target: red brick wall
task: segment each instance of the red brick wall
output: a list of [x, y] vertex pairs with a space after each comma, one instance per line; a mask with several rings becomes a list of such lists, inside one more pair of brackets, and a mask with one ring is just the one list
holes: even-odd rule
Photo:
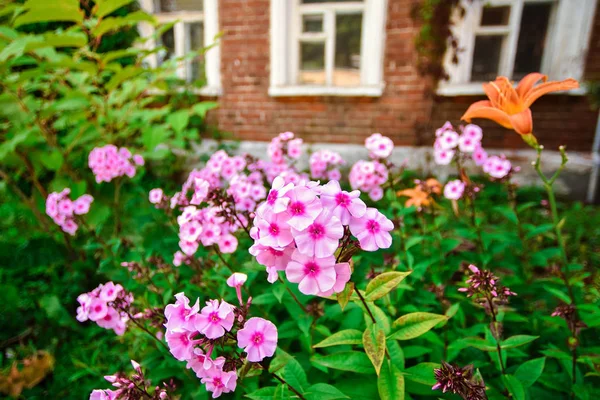
[[[360, 143], [373, 132], [379, 132], [392, 138], [397, 145], [431, 145], [433, 131], [447, 120], [457, 123], [469, 104], [483, 98], [476, 96], [454, 97], [431, 97], [430, 81], [418, 75], [415, 66], [414, 38], [419, 28], [410, 16], [412, 5], [420, 0], [388, 0], [384, 69], [385, 90], [382, 96], [377, 98], [359, 97], [270, 97], [268, 93], [270, 74], [270, 0], [220, 0], [220, 28], [224, 33], [221, 50], [221, 77], [224, 94], [218, 98], [221, 107], [210, 115], [221, 131], [233, 133], [239, 139], [268, 141], [280, 132], [291, 130], [308, 142]], [[597, 112], [591, 111], [586, 98], [581, 96], [552, 95], [540, 99], [533, 107], [535, 132], [541, 142], [550, 148], [566, 143], [570, 149], [586, 151], [591, 147]], [[501, 148], [515, 148], [525, 146], [516, 134], [485, 121], [479, 121], [486, 131], [484, 146]], [[586, 71], [586, 78], [600, 79], [600, 11], [597, 11]]]
[[270, 72], [269, 22], [270, 12], [270, 0], [220, 0], [220, 27], [224, 34], [222, 41], [221, 76], [224, 94], [219, 98], [220, 106], [215, 116], [221, 130], [234, 133], [238, 139], [266, 140], [283, 131], [293, 131], [308, 142], [361, 142], [374, 131], [391, 137], [396, 144], [411, 145], [416, 143], [416, 127], [426, 123], [429, 118], [430, 103], [425, 96], [427, 80], [419, 76], [415, 68], [414, 36], [418, 29], [409, 15], [414, 0], [389, 0], [386, 28], [386, 39], [384, 69], [385, 90], [380, 98], [308, 97], [270, 97], [268, 93]]

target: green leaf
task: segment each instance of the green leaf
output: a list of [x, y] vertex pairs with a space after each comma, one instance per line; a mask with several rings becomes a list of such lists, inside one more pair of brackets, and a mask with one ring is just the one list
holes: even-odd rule
[[379, 395], [382, 400], [403, 400], [405, 397], [405, 393], [404, 376], [395, 365], [386, 360], [383, 364], [382, 369], [377, 381]]
[[363, 333], [358, 330], [352, 329], [348, 329], [341, 331], [337, 332], [329, 337], [314, 345], [313, 348], [320, 348], [338, 345], [357, 345], [362, 344], [363, 340]]
[[17, 17], [13, 24], [15, 28], [26, 24], [50, 22], [55, 21], [68, 21], [82, 24], [84, 15], [82, 10], [79, 9], [79, 0], [68, 0], [54, 1], [50, 2], [46, 0], [29, 0], [23, 6], [28, 10]]
[[348, 282], [341, 293], [337, 293], [337, 300], [342, 310], [343, 311], [347, 305], [354, 290], [354, 283], [352, 282]]
[[508, 338], [501, 343], [501, 348], [506, 349], [515, 348], [526, 344], [536, 340], [540, 336], [520, 335], [516, 335]]
[[367, 355], [363, 352], [353, 351], [348, 351], [346, 352], [342, 352], [326, 355], [316, 355], [311, 358], [311, 362], [329, 368], [352, 372], [364, 374], [373, 374], [373, 366]]
[[558, 289], [550, 287], [551, 286], [545, 285], [544, 286], [544, 290], [552, 294], [556, 297], [562, 301], [567, 304], [571, 304], [571, 300], [569, 296], [565, 293]]
[[302, 367], [296, 359], [292, 358], [288, 362], [283, 369], [283, 376], [286, 381], [293, 387], [298, 391], [303, 392], [308, 385], [307, 378], [306, 374]]
[[448, 319], [446, 316], [437, 314], [422, 312], [418, 312], [405, 315], [397, 319], [392, 326], [393, 333], [389, 337], [390, 339], [407, 340], [418, 337], [430, 330], [439, 323]]
[[213, 101], [204, 101], [194, 105], [191, 110], [197, 115], [203, 118], [205, 118], [207, 112], [212, 109], [218, 107], [218, 103]]
[[290, 360], [295, 359], [291, 355], [281, 349], [281, 348], [277, 347], [275, 356], [270, 363], [268, 371], [271, 373], [273, 373], [285, 367]]
[[433, 370], [441, 367], [441, 365], [436, 363], [424, 362], [409, 368], [404, 371], [405, 378], [414, 382], [423, 384], [429, 386], [433, 386], [436, 382], [435, 376]]
[[536, 382], [543, 372], [545, 365], [546, 357], [542, 357], [536, 359], [530, 360], [521, 364], [517, 369], [514, 374], [514, 375], [521, 383], [525, 388], [532, 386]]
[[259, 389], [245, 396], [253, 400], [273, 400], [277, 387], [266, 387]]
[[174, 131], [179, 133], [184, 130], [188, 123], [189, 119], [189, 112], [186, 110], [182, 110], [172, 113], [167, 116], [166, 120], [168, 124], [170, 124]]
[[386, 339], [385, 334], [375, 323], [364, 331], [363, 336], [363, 345], [366, 353], [373, 365], [378, 376], [385, 356], [386, 344]]
[[45, 152], [38, 154], [38, 158], [43, 165], [48, 169], [53, 171], [57, 171], [62, 165], [64, 161], [62, 154], [57, 150], [49, 152]]
[[333, 386], [328, 384], [323, 383], [319, 383], [309, 387], [304, 394], [304, 397], [308, 400], [330, 400], [346, 399], [350, 398]]
[[138, 11], [131, 13], [124, 17], [112, 17], [104, 19], [97, 25], [93, 28], [91, 32], [94, 36], [99, 37], [104, 35], [112, 31], [117, 31], [123, 28], [137, 25], [140, 22], [154, 22], [154, 18], [150, 15], [142, 11]]
[[61, 303], [57, 295], [47, 295], [42, 297], [39, 301], [40, 308], [44, 310], [49, 320], [54, 322], [63, 327], [71, 326], [75, 325], [73, 319], [68, 312]]
[[525, 400], [525, 391], [523, 387], [517, 378], [511, 375], [502, 375], [502, 379], [504, 382], [509, 392], [515, 400]]
[[102, 18], [105, 16], [110, 14], [120, 8], [131, 3], [136, 0], [97, 0], [96, 2], [97, 6], [94, 8], [93, 13], [97, 18]]
[[386, 272], [379, 275], [369, 282], [366, 289], [365, 298], [368, 301], [374, 301], [384, 296], [392, 290], [406, 278], [411, 272], [406, 272], [392, 271], [390, 272]]
[[554, 229], [554, 225], [552, 223], [548, 223], [536, 227], [530, 231], [525, 235], [525, 239], [527, 240], [532, 238], [543, 233], [549, 232], [550, 231]]
[[287, 385], [280, 384], [276, 389], [272, 399], [275, 400], [286, 400], [290, 398], [289, 391]]
[[142, 141], [146, 149], [151, 152], [155, 150], [157, 146], [165, 141], [170, 137], [172, 132], [162, 125], [152, 125], [145, 128], [142, 132]]
[[441, 240], [440, 246], [441, 252], [444, 254], [448, 253], [452, 251], [458, 247], [458, 246], [463, 242], [459, 239], [446, 238]]

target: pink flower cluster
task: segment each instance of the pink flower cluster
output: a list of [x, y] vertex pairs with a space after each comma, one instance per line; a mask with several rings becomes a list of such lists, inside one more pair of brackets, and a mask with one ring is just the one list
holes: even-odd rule
[[277, 329], [273, 323], [264, 319], [255, 317], [244, 320], [250, 301], [244, 306], [242, 301], [240, 288], [246, 280], [246, 275], [237, 273], [231, 276], [227, 281], [229, 286], [235, 287], [240, 301], [240, 309], [222, 300], [209, 300], [201, 310], [198, 298], [193, 306], [183, 292], [176, 295], [176, 303], [167, 305], [165, 309], [166, 325], [166, 341], [173, 356], [180, 361], [187, 361], [187, 369], [192, 369], [205, 385], [207, 390], [213, 393], [213, 399], [224, 393], [234, 392], [237, 384], [237, 373], [234, 362], [228, 362], [240, 356], [235, 352], [213, 358], [217, 345], [221, 348], [228, 339], [236, 338], [238, 347], [244, 349], [248, 362], [258, 362], [273, 355], [277, 346], [278, 335]]
[[268, 155], [273, 163], [280, 164], [285, 163], [285, 157], [287, 156], [291, 159], [296, 160], [300, 158], [302, 154], [302, 148], [303, 140], [300, 138], [295, 138], [294, 133], [290, 132], [282, 132], [270, 142], [267, 151]]
[[335, 252], [340, 248], [340, 240], [344, 238], [341, 252], [347, 244], [352, 233], [358, 240], [362, 249], [368, 251], [374, 251], [380, 248], [389, 248], [392, 240], [389, 233], [393, 228], [393, 223], [374, 208], [368, 208], [360, 198], [360, 191], [347, 192], [342, 190], [337, 181], [330, 181], [322, 187], [316, 182], [286, 183], [282, 177], [277, 177], [274, 181], [266, 201], [259, 205], [250, 233], [255, 242], [249, 251], [267, 270], [269, 282], [273, 283], [278, 277], [278, 271], [284, 271], [288, 280], [299, 284], [299, 290], [305, 294], [327, 296], [342, 291], [352, 274], [348, 262], [336, 262]]
[[374, 133], [365, 140], [365, 146], [369, 151], [369, 156], [373, 159], [385, 159], [390, 156], [394, 147], [392, 140], [387, 137], [383, 136], [379, 133]]
[[475, 160], [482, 155], [481, 141], [483, 136], [482, 130], [479, 126], [472, 124], [461, 127], [462, 132], [460, 136], [449, 122], [446, 122], [442, 127], [436, 130], [436, 140], [434, 144], [434, 158], [436, 163], [440, 165], [448, 165], [453, 159], [458, 148], [460, 152], [469, 154], [473, 153], [473, 159]]
[[309, 162], [311, 177], [314, 179], [341, 180], [341, 174], [339, 167], [346, 163], [338, 153], [328, 150], [319, 150], [311, 155]]
[[436, 163], [440, 165], [449, 165], [456, 156], [460, 158], [461, 154], [469, 155], [477, 166], [482, 166], [484, 172], [497, 179], [501, 179], [507, 176], [512, 169], [511, 163], [504, 155], [498, 156], [488, 156], [488, 153], [482, 148], [481, 142], [483, 135], [482, 130], [479, 126], [471, 124], [459, 128], [463, 132], [459, 135], [450, 122], [446, 122], [442, 127], [436, 130], [436, 140], [434, 144], [434, 158]]
[[353, 189], [358, 189], [364, 192], [367, 192], [369, 196], [373, 201], [377, 201], [382, 198], [384, 193], [381, 186], [388, 180], [388, 169], [384, 164], [377, 161], [370, 161], [360, 160], [353, 165], [350, 172], [349, 177], [350, 184]]
[[138, 154], [134, 155], [125, 147], [120, 148], [110, 144], [103, 147], [94, 148], [90, 153], [88, 157], [88, 164], [94, 174], [97, 183], [105, 182], [109, 182], [115, 178], [125, 175], [131, 178], [136, 175], [136, 166], [140, 166], [144, 165], [144, 160], [142, 156]]
[[71, 235], [74, 235], [78, 229], [78, 225], [75, 221], [75, 215], [84, 215], [89, 212], [90, 206], [94, 199], [91, 195], [85, 194], [73, 201], [69, 199], [70, 189], [66, 188], [59, 192], [54, 192], [49, 194], [46, 200], [46, 214], [50, 216], [56, 224], [60, 226], [63, 231]]
[[302, 139], [296, 138], [292, 132], [284, 132], [272, 139], [268, 146], [267, 151], [270, 161], [258, 160], [248, 167], [252, 171], [259, 171], [267, 177], [267, 180], [270, 184], [277, 176], [281, 176], [287, 182], [297, 183], [308, 178], [306, 174], [298, 172], [294, 164], [302, 155]]
[[121, 285], [109, 282], [100, 285], [95, 289], [88, 293], [84, 293], [78, 296], [77, 300], [80, 305], [77, 309], [77, 314], [76, 319], [81, 322], [88, 320], [94, 321], [101, 327], [107, 329], [113, 329], [117, 335], [122, 335], [126, 329], [129, 317], [125, 311], [133, 301], [133, 295], [125, 291]]

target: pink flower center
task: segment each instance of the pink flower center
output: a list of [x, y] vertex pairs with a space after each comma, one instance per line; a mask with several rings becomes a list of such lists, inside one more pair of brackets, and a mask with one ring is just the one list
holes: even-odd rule
[[346, 194], [342, 192], [341, 192], [337, 194], [335, 198], [336, 204], [345, 208], [347, 208], [351, 203], [350, 197]]
[[313, 276], [313, 277], [319, 274], [320, 270], [320, 268], [318, 264], [314, 262], [307, 262], [304, 267], [304, 271], [305, 275]]
[[213, 378], [213, 385], [217, 388], [219, 388], [224, 387], [224, 386], [220, 377], [217, 377]]
[[94, 309], [96, 312], [100, 312], [102, 309], [101, 305], [97, 305]]
[[278, 197], [278, 191], [276, 190], [271, 190], [267, 198], [267, 202], [269, 205], [273, 205], [277, 199]]
[[182, 334], [180, 337], [180, 341], [182, 345], [187, 346], [189, 344], [189, 340], [186, 334]]
[[108, 296], [112, 296], [114, 292], [111, 288], [107, 293]]
[[278, 225], [274, 224], [270, 224], [269, 229], [269, 233], [273, 236], [278, 236], [280, 232], [280, 229]]
[[380, 226], [378, 222], [374, 220], [369, 220], [366, 225], [366, 228], [369, 232], [374, 234], [379, 232], [380, 230]]
[[189, 233], [190, 235], [194, 235], [196, 231], [196, 228], [192, 227], [190, 228], [189, 229]]
[[264, 341], [264, 335], [260, 332], [255, 332], [253, 335], [251, 340], [255, 345], [259, 345], [263, 343]]
[[326, 231], [324, 226], [318, 223], [314, 223], [308, 228], [308, 232], [312, 239], [315, 240], [322, 238], [325, 234], [325, 230]]
[[103, 318], [105, 321], [110, 321], [112, 320], [112, 316], [108, 314]]
[[211, 230], [207, 230], [205, 233], [205, 236], [209, 238], [213, 236], [213, 232]]
[[295, 202], [291, 204], [289, 208], [290, 213], [294, 216], [303, 215], [305, 212], [305, 207], [303, 203], [299, 202]]
[[214, 324], [219, 323], [221, 319], [220, 318], [217, 312], [213, 312], [209, 314], [209, 318], [208, 318], [210, 322]]

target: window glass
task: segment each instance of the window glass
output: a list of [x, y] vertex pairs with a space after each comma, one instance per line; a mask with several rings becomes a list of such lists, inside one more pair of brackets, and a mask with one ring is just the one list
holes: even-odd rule
[[513, 79], [520, 79], [530, 72], [540, 70], [551, 11], [552, 4], [524, 4], [520, 26], [520, 30], [514, 66]]
[[203, 0], [158, 0], [158, 12], [166, 12], [189, 11], [203, 11]]
[[163, 33], [160, 38], [160, 42], [159, 45], [165, 48], [158, 52], [158, 60], [159, 64], [164, 62], [169, 59], [173, 57], [175, 53], [175, 43], [174, 32], [173, 27]]
[[324, 43], [302, 42], [300, 44], [300, 62], [299, 83], [308, 84], [319, 84], [321, 85], [326, 83], [325, 64], [325, 47]]
[[500, 56], [505, 37], [502, 35], [480, 35], [475, 37], [475, 42], [472, 67], [471, 72], [471, 81], [477, 82], [494, 80], [498, 74]]
[[509, 20], [510, 16], [511, 6], [501, 6], [499, 7], [484, 7], [482, 11], [481, 18], [480, 26], [501, 26], [508, 25]]
[[337, 86], [356, 86], [360, 84], [360, 58], [361, 44], [362, 14], [340, 14], [336, 16], [336, 31], [335, 66], [333, 74], [333, 84]]
[[[186, 31], [189, 35], [190, 50], [194, 51], [204, 48], [204, 34], [203, 23], [198, 22], [196, 23], [191, 23], [186, 27]], [[190, 70], [188, 74], [189, 79], [193, 81], [204, 78], [204, 72], [203, 68], [204, 64], [202, 55], [199, 55], [193, 59], [190, 64]]]
[[302, 0], [302, 3], [305, 4], [323, 3], [327, 3], [346, 2], [363, 2], [363, 0]]
[[302, 19], [303, 28], [303, 32], [323, 32], [323, 15], [304, 15]]

